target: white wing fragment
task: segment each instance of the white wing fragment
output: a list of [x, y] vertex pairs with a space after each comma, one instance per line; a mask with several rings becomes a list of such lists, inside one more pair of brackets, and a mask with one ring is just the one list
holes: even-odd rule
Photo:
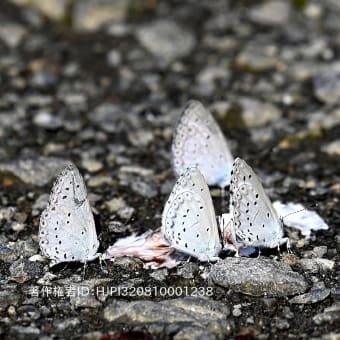
[[274, 201], [273, 205], [278, 214], [282, 218], [285, 225], [296, 229], [300, 230], [303, 236], [310, 237], [312, 231], [323, 230], [327, 230], [329, 227], [325, 222], [316, 212], [305, 209], [303, 205], [299, 203], [287, 203], [285, 204], [279, 201]]

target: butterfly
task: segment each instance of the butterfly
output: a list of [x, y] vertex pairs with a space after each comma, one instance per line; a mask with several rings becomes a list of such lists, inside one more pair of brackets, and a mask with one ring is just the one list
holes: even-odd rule
[[217, 185], [223, 188], [230, 184], [230, 176], [233, 160], [228, 144], [222, 132], [210, 112], [206, 110], [200, 102], [194, 100], [190, 100], [183, 110], [176, 127], [172, 145], [172, 156], [174, 171], [178, 176], [185, 171], [188, 167], [197, 166], [204, 177], [208, 185]]
[[79, 261], [84, 263], [92, 260], [100, 256], [97, 252], [99, 245], [96, 232], [94, 220], [89, 201], [88, 201], [86, 188], [83, 179], [75, 165], [69, 164], [61, 173], [57, 178], [51, 191], [48, 205], [41, 215], [39, 227], [39, 244], [43, 255], [52, 260], [50, 266], [63, 262]]
[[213, 205], [208, 186], [203, 176], [197, 167], [191, 167], [186, 170], [178, 179], [165, 205], [162, 216], [162, 233], [164, 237], [174, 248], [197, 258], [202, 261], [212, 261], [218, 259], [218, 254], [222, 249], [222, 245]]
[[278, 247], [286, 242], [289, 248], [289, 239], [284, 237], [283, 226], [283, 222], [278, 216], [270, 200], [264, 190], [257, 176], [248, 164], [244, 160], [237, 158], [234, 163], [231, 175], [230, 192], [230, 197], [231, 201], [230, 208], [231, 217], [226, 228], [226, 233], [234, 245], [245, 247], [270, 248]]

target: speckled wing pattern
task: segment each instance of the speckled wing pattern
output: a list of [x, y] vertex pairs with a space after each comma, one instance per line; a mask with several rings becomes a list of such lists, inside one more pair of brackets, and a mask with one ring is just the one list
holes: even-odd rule
[[97, 238], [94, 220], [91, 210], [84, 181], [75, 165], [70, 164], [63, 170], [54, 183], [47, 208], [42, 213], [40, 218], [39, 233], [39, 242], [42, 254], [52, 260], [51, 266], [61, 262], [68, 262], [75, 261], [86, 262], [94, 259], [99, 256], [97, 250], [99, 246], [99, 242]]
[[231, 227], [234, 240], [234, 242], [244, 247], [252, 246], [253, 247], [264, 247], [271, 248], [276, 247], [288, 241], [288, 239], [283, 237], [283, 223], [279, 218], [272, 204], [264, 190], [258, 178], [252, 169], [244, 160], [237, 158], [234, 163], [233, 167], [230, 187], [232, 223]]
[[196, 166], [188, 169], [179, 177], [165, 206], [162, 217], [162, 233], [165, 239], [176, 249], [196, 257], [202, 261], [216, 260], [219, 253], [222, 248], [215, 212], [209, 190], [204, 178]]
[[174, 170], [178, 176], [184, 172], [186, 168], [193, 166], [197, 166], [203, 175], [208, 185], [217, 185], [223, 188], [230, 183], [230, 176], [233, 160], [228, 144], [222, 132], [210, 112], [206, 110], [200, 102], [191, 100], [186, 105], [178, 121], [174, 136], [172, 147], [172, 154]]

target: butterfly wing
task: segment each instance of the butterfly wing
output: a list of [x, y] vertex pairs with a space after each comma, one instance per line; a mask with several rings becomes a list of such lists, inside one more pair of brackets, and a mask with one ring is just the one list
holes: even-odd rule
[[231, 208], [235, 241], [243, 246], [264, 247], [272, 248], [280, 245], [287, 241], [283, 236], [283, 225], [264, 190], [258, 178], [251, 168], [244, 160], [237, 158], [234, 163], [230, 187], [231, 195]]
[[93, 259], [97, 257], [96, 253], [99, 246], [93, 216], [87, 196], [86, 188], [83, 180], [77, 168], [71, 163], [58, 177], [55, 182], [52, 189], [48, 206], [43, 212], [40, 219], [39, 234], [39, 242], [43, 255], [53, 260], [51, 264], [52, 265], [62, 262], [76, 261], [85, 262]]
[[181, 115], [177, 125], [172, 146], [173, 164], [176, 174], [179, 175], [185, 171], [188, 167], [197, 166], [203, 175], [208, 185], [217, 185], [224, 187], [229, 184], [233, 159], [226, 140], [222, 132], [210, 112], [206, 110], [200, 102], [192, 100], [188, 102]]
[[175, 248], [196, 257], [202, 261], [215, 260], [222, 247], [213, 205], [208, 186], [198, 168], [194, 167], [189, 169], [179, 177], [165, 206], [162, 217], [162, 232], [166, 240]]

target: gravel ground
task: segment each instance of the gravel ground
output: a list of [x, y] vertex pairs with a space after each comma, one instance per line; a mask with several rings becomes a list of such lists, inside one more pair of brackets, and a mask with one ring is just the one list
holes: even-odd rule
[[[283, 339], [340, 339], [339, 229], [340, 223], [340, 106], [340, 6], [337, 0], [232, 1], [84, 0], [2, 0], [0, 7], [0, 337], [6, 339], [50, 339], [61, 338], [104, 339]], [[301, 203], [319, 213], [329, 225], [329, 230], [316, 231], [308, 240], [292, 228], [284, 230], [291, 241], [293, 254], [287, 254], [286, 249], [264, 251], [260, 258], [236, 258], [229, 256], [215, 264], [203, 264], [193, 259], [173, 269], [146, 270], [139, 259], [121, 258], [101, 264], [97, 261], [89, 263], [85, 275], [83, 264], [61, 264], [51, 269], [40, 254], [37, 238], [40, 212], [45, 208], [53, 180], [69, 160], [73, 161], [84, 176], [94, 213], [102, 251], [121, 237], [159, 228], [162, 208], [175, 180], [171, 167], [170, 149], [174, 125], [185, 102], [191, 97], [201, 101], [212, 111], [230, 142], [233, 155], [243, 157], [260, 176], [271, 199]], [[220, 198], [214, 197], [217, 214], [223, 211]]]

